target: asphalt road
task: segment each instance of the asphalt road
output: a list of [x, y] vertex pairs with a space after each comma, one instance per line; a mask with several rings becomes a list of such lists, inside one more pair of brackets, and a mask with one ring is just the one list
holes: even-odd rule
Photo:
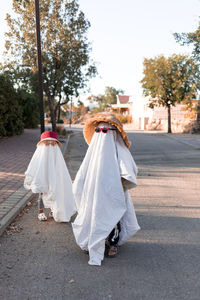
[[[105, 258], [101, 267], [87, 265], [88, 258], [76, 245], [72, 233], [70, 224], [59, 224], [51, 220], [41, 224], [37, 219], [37, 207], [35, 202], [16, 220], [14, 228], [20, 232], [9, 231], [10, 235], [4, 234], [0, 239], [0, 300], [6, 300], [15, 299], [19, 300], [28, 299], [51, 299], [56, 300], [65, 299], [73, 300], [114, 299], [159, 300], [166, 299], [195, 300], [200, 299], [200, 265], [199, 261], [200, 253], [200, 199], [199, 195], [200, 185], [200, 150], [196, 150], [162, 134], [143, 133], [136, 132], [128, 134], [132, 142], [131, 150], [139, 168], [138, 187], [131, 191], [139, 223], [142, 229], [128, 242], [120, 247], [120, 251], [117, 257], [113, 259]], [[73, 179], [87, 149], [81, 133], [77, 131], [72, 137], [69, 144], [66, 161]]]

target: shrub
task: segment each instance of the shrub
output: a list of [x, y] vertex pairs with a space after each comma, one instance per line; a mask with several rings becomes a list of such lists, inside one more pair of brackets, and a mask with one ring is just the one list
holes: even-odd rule
[[129, 116], [117, 115], [116, 114], [117, 119], [123, 124], [127, 123], [131, 123], [132, 121], [132, 116], [128, 115]]
[[61, 134], [64, 129], [64, 125], [59, 125], [57, 126], [56, 127], [56, 132], [59, 134]]
[[62, 124], [64, 124], [64, 121], [61, 119], [60, 118], [57, 122], [57, 123]]
[[22, 108], [19, 102], [19, 100], [18, 95], [13, 86], [13, 84], [11, 80], [6, 76], [2, 74], [0, 74], [0, 136], [10, 136], [20, 134], [23, 132], [24, 127], [22, 119]]
[[91, 111], [92, 114], [95, 114], [100, 112], [104, 112], [105, 110], [105, 108], [103, 107], [94, 107]]
[[18, 92], [19, 98], [19, 102], [22, 107], [22, 114], [24, 126], [26, 128], [36, 128], [40, 122], [39, 103], [37, 98], [35, 94], [32, 93], [32, 94], [24, 90], [19, 90]]
[[61, 133], [64, 137], [65, 135], [66, 137], [67, 133], [66, 129], [63, 129]]

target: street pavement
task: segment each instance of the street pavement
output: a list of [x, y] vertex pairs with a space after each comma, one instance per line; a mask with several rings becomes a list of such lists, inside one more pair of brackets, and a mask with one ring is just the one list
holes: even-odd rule
[[[131, 151], [139, 168], [138, 187], [131, 192], [141, 230], [124, 245], [120, 247], [120, 252], [115, 259], [105, 258], [101, 267], [90, 266], [87, 264], [88, 258], [76, 245], [73, 237], [70, 223], [56, 223], [51, 219], [42, 223], [37, 220], [37, 204], [34, 198], [24, 210], [23, 216], [17, 217], [14, 226], [0, 237], [0, 299], [4, 300], [17, 299], [89, 299], [179, 299], [199, 299], [200, 291], [200, 283], [199, 279], [200, 269], [199, 259], [200, 247], [200, 205], [199, 201], [200, 171], [200, 142], [199, 135], [176, 136], [150, 132], [128, 132], [129, 137], [132, 142]], [[39, 137], [39, 131], [33, 131], [36, 137], [29, 135], [22, 142], [22, 136], [10, 138], [0, 141], [0, 154], [1, 176], [11, 172], [23, 182], [23, 174], [34, 151]], [[87, 147], [80, 130], [76, 129], [71, 136], [64, 157], [73, 180], [84, 157]], [[7, 185], [8, 197], [3, 199], [2, 203], [16, 192], [21, 187], [13, 184], [12, 194], [8, 194], [11, 190], [8, 184], [3, 184], [5, 194]], [[3, 154], [12, 167], [17, 162], [16, 167], [9, 171], [6, 167]], [[20, 169], [20, 162], [24, 161], [24, 169]], [[5, 154], [14, 152], [10, 159]], [[26, 148], [26, 142], [30, 145], [30, 149]], [[15, 138], [15, 145], [11, 141]], [[12, 143], [10, 147], [5, 143]], [[19, 228], [15, 232], [12, 228]], [[10, 177], [11, 183], [14, 177]], [[5, 165], [5, 169], [1, 168]]]

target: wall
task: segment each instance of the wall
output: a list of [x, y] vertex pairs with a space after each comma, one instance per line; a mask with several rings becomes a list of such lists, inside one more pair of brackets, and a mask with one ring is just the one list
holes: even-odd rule
[[[167, 131], [168, 125], [168, 118], [167, 109], [163, 107], [155, 107], [153, 110], [148, 107], [148, 99], [141, 97], [141, 98], [133, 101], [132, 108], [133, 128], [141, 130], [160, 130]], [[188, 114], [186, 110], [184, 105], [179, 104], [176, 106], [171, 108], [171, 120], [172, 132], [191, 132], [194, 120], [194, 115]], [[193, 100], [193, 106], [196, 107], [198, 100]]]

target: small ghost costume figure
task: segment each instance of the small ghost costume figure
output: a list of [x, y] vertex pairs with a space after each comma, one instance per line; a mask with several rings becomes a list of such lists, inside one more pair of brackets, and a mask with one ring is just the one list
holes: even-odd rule
[[[77, 216], [72, 225], [74, 235], [77, 243], [81, 249], [87, 251], [89, 255], [89, 265], [100, 265], [104, 257], [105, 247], [105, 243], [109, 241], [110, 248], [113, 242], [115, 246], [121, 245], [137, 232], [140, 228], [137, 221], [133, 204], [128, 189], [135, 187], [137, 184], [136, 178], [137, 172], [137, 168], [129, 149], [130, 143], [126, 134], [123, 129], [122, 125], [116, 117], [110, 113], [100, 113], [86, 122], [83, 133], [86, 141], [89, 145], [86, 155], [79, 169], [73, 184], [73, 190], [78, 212]], [[115, 252], [109, 257], [113, 257]]]
[[[39, 193], [39, 203], [40, 201], [39, 211], [43, 211], [43, 207], [51, 209], [51, 215], [56, 222], [66, 222], [70, 221], [71, 216], [76, 212], [76, 206], [72, 190], [72, 184], [70, 176], [60, 148], [62, 144], [58, 141], [56, 132], [51, 131], [47, 131], [42, 133], [40, 142], [37, 145], [37, 149], [36, 149], [25, 173], [25, 177], [24, 184], [25, 189], [30, 190], [34, 193]], [[39, 220], [43, 220], [47, 219], [43, 212], [38, 214]], [[42, 200], [42, 206], [40, 205]]]

